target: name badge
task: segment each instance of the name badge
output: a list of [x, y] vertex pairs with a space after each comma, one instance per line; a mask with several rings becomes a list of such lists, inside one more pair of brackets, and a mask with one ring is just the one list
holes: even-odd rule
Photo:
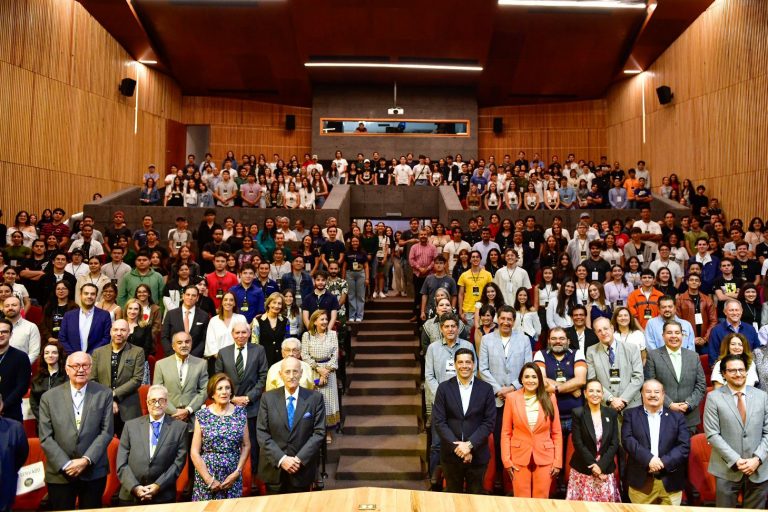
[[182, 242], [177, 241], [175, 244], [175, 246], [177, 250], [181, 248], [183, 244], [182, 243]]
[[353, 264], [353, 271], [359, 271], [361, 270], [360, 266], [361, 267], [360, 263], [356, 261], [354, 261]]
[[475, 286], [472, 287], [472, 292], [474, 295], [478, 295], [480, 294], [480, 290], [479, 287]]
[[447, 361], [446, 362], [446, 369], [445, 367], [446, 374], [451, 375], [455, 375], [456, 371], [455, 370], [454, 362], [453, 360], [449, 360]]
[[595, 271], [594, 270], [591, 274], [593, 282], [594, 281], [598, 281], [599, 279], [599, 272]]
[[529, 247], [532, 249], [536, 248], [535, 247], [535, 242], [533, 241], [529, 241]]
[[698, 312], [700, 313], [695, 313], [695, 325], [703, 325], [703, 318], [702, 313]]
[[514, 287], [514, 283], [510, 280], [508, 280], [506, 286], [506, 291], [510, 293], [514, 293], [515, 292]]
[[556, 382], [563, 383], [567, 381], [564, 371], [561, 369], [557, 369], [556, 372], [556, 376], [555, 380]]
[[581, 251], [580, 254], [580, 258], [581, 256], [582, 260], [586, 259], [586, 255], [587, 255], [586, 251]]
[[646, 320], [652, 318], [652, 312], [650, 308], [645, 308], [644, 311], [644, 317]]
[[307, 262], [305, 264], [305, 270], [308, 272], [310, 272], [312, 268], [312, 267], [311, 263]]
[[249, 308], [248, 305], [244, 304], [242, 306], [241, 304], [240, 310], [243, 312], [248, 312]]
[[611, 384], [619, 384], [621, 381], [620, 374], [620, 370], [617, 368], [611, 368], [610, 371], [609, 375], [609, 379]]
[[221, 300], [223, 298], [224, 294], [224, 293], [223, 289], [219, 288], [216, 294], [216, 298], [217, 300]]
[[640, 263], [644, 263], [644, 258], [642, 254], [638, 254], [637, 256], [638, 260]]

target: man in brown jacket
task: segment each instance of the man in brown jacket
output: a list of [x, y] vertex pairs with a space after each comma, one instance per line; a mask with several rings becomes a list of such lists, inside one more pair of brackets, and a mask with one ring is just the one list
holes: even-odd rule
[[707, 294], [700, 292], [701, 282], [701, 275], [694, 273], [688, 276], [686, 281], [688, 287], [687, 291], [677, 296], [676, 301], [676, 310], [679, 317], [688, 321], [694, 328], [696, 350], [700, 354], [708, 352], [706, 347], [711, 330], [717, 323], [717, 312], [716, 307], [712, 299]]

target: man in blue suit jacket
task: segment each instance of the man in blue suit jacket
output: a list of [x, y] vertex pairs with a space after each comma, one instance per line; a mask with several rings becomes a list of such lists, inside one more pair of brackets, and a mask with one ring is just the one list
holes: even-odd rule
[[626, 410], [623, 415], [622, 436], [622, 445], [628, 456], [626, 475], [631, 503], [673, 505], [680, 506], [682, 498], [682, 492], [686, 483], [686, 471], [690, 445], [690, 437], [684, 416], [664, 407], [664, 387], [658, 380], [650, 379], [643, 384], [641, 392], [643, 405]]
[[24, 464], [28, 456], [29, 446], [22, 424], [18, 421], [2, 417], [3, 405], [2, 395], [0, 395], [0, 511], [10, 510], [16, 496], [18, 471]]
[[108, 312], [95, 307], [98, 288], [93, 284], [87, 283], [82, 286], [80, 293], [81, 307], [67, 312], [64, 316], [59, 334], [59, 341], [67, 354], [81, 351], [92, 354], [95, 349], [110, 343], [111, 318]]
[[496, 419], [495, 397], [491, 385], [475, 377], [475, 355], [470, 349], [460, 348], [454, 355], [455, 376], [439, 384], [432, 411], [433, 422], [440, 439], [440, 459], [446, 481], [446, 492], [462, 493], [465, 482], [467, 493], [478, 494], [482, 493], [482, 483], [490, 457], [488, 437], [493, 431]]

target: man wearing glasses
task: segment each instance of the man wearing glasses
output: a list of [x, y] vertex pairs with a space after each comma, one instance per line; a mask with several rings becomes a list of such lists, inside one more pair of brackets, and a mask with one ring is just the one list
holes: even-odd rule
[[186, 440], [186, 423], [174, 419], [164, 413], [168, 400], [168, 391], [163, 385], [154, 385], [149, 388], [147, 396], [147, 403], [149, 414], [126, 422], [120, 441], [117, 455], [116, 468], [121, 484], [119, 498], [121, 505], [170, 503], [175, 502], [176, 494], [175, 484], [183, 469], [186, 462], [188, 451]]
[[45, 476], [52, 510], [73, 510], [78, 499], [80, 509], [100, 508], [109, 468], [107, 450], [113, 435], [113, 395], [112, 390], [96, 382], [89, 382], [92, 364], [91, 356], [84, 352], [74, 352], [66, 359], [66, 372], [70, 382], [53, 388], [42, 396], [39, 413], [39, 432], [41, 444], [45, 454]]
[[764, 392], [746, 384], [746, 358], [744, 354], [729, 354], [721, 360], [726, 385], [711, 392], [706, 402], [704, 416], [704, 431], [712, 450], [708, 470], [716, 478], [716, 507], [736, 507], [739, 493], [743, 495], [742, 509], [764, 508], [768, 491], [768, 467], [765, 463], [768, 456], [768, 395]]

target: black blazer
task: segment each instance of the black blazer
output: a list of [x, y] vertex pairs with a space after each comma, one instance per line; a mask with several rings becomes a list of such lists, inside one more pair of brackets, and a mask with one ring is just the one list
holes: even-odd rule
[[257, 425], [257, 438], [260, 452], [258, 473], [267, 485], [280, 485], [283, 470], [277, 466], [283, 455], [296, 456], [302, 461], [301, 468], [294, 474], [285, 476], [293, 487], [309, 488], [315, 479], [320, 452], [326, 434], [325, 421], [325, 408], [322, 395], [318, 392], [299, 388], [299, 399], [295, 409], [293, 428], [288, 428], [285, 394], [285, 387], [280, 387], [264, 394], [260, 402]]
[[492, 386], [478, 378], [474, 379], [469, 405], [466, 414], [464, 413], [457, 378], [453, 377], [438, 386], [432, 411], [432, 416], [435, 427], [441, 441], [441, 461], [460, 463], [459, 459], [454, 452], [454, 441], [469, 441], [473, 444], [472, 455], [472, 464], [487, 464], [491, 458], [487, 442], [489, 434], [494, 431], [496, 416], [496, 404]]
[[[578, 341], [578, 337], [574, 326], [572, 326], [565, 329], [565, 333], [569, 340], [569, 347], [573, 350], [581, 349]], [[585, 327], [585, 339], [584, 354], [586, 357], [586, 351], [589, 347], [598, 343], [599, 341], [596, 335], [592, 329]]]
[[248, 418], [253, 418], [258, 415], [260, 399], [265, 388], [268, 366], [264, 348], [260, 344], [247, 343], [247, 356], [242, 382], [238, 378], [236, 367], [236, 345], [230, 345], [219, 350], [215, 365], [215, 373], [223, 372], [231, 378], [234, 384], [233, 396], [247, 396], [250, 402], [246, 409]]
[[574, 450], [570, 463], [570, 467], [583, 474], [591, 475], [592, 471], [588, 467], [597, 462], [603, 474], [612, 474], [615, 470], [615, 458], [619, 445], [619, 428], [617, 411], [605, 406], [600, 407], [603, 429], [599, 454], [601, 459], [596, 462], [597, 448], [597, 440], [589, 406], [572, 409], [572, 432], [571, 436]]
[[[209, 320], [208, 314], [198, 306], [195, 307], [194, 318], [190, 326], [190, 334], [192, 338], [192, 344], [191, 355], [201, 358], [203, 358], [208, 324]], [[168, 311], [163, 323], [162, 342], [164, 352], [166, 357], [173, 354], [172, 345], [172, 337], [176, 333], [184, 330], [184, 324], [182, 311], [183, 307], [179, 307]]]

